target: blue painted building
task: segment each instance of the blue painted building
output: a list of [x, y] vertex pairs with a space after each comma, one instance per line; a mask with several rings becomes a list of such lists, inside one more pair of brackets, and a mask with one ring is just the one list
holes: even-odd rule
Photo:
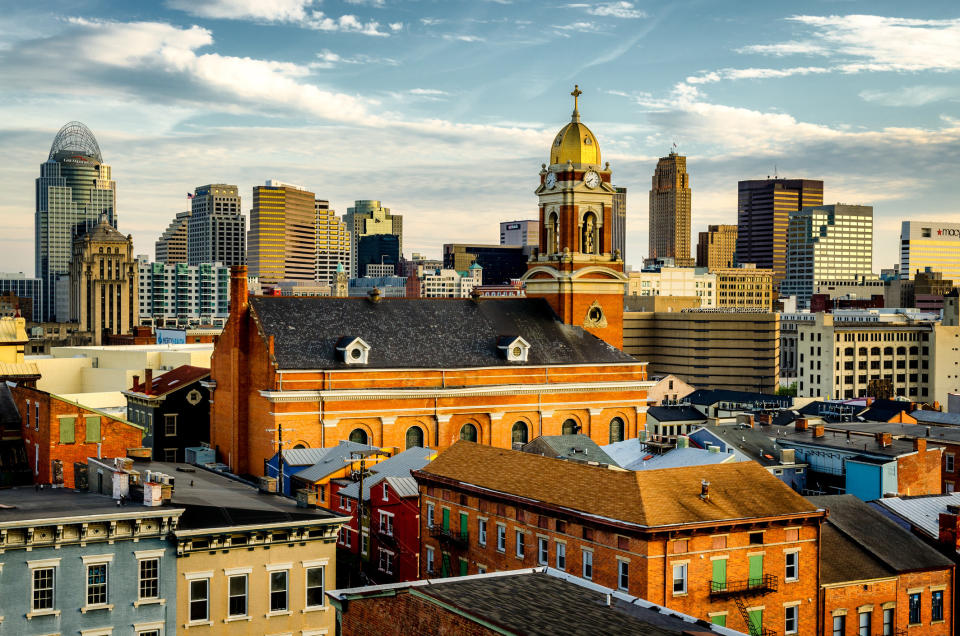
[[22, 636], [34, 634], [127, 634], [135, 636], [171, 636], [176, 633], [176, 555], [174, 543], [167, 540], [184, 509], [171, 506], [148, 507], [141, 504], [118, 505], [111, 497], [62, 489], [35, 490], [33, 486], [0, 491], [0, 633]]
[[297, 448], [285, 450], [277, 453], [267, 461], [265, 473], [267, 477], [279, 478], [281, 456], [283, 464], [283, 479], [282, 488], [277, 489], [286, 495], [294, 497], [296, 489], [303, 486], [291, 486], [291, 477], [309, 468], [312, 469], [309, 474], [311, 482], [321, 477], [341, 471], [348, 466], [352, 453], [361, 452], [369, 454], [379, 451], [377, 447], [344, 440], [333, 447], [325, 448]]

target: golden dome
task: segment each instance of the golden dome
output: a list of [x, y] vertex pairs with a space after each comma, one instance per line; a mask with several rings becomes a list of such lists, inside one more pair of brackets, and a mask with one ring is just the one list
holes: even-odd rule
[[578, 108], [578, 97], [582, 93], [576, 85], [574, 90], [571, 94], [575, 99], [574, 109], [570, 122], [559, 131], [552, 144], [550, 156], [550, 164], [564, 164], [570, 161], [575, 164], [584, 164], [601, 165], [601, 156], [599, 146], [596, 138], [586, 125], [581, 123]]

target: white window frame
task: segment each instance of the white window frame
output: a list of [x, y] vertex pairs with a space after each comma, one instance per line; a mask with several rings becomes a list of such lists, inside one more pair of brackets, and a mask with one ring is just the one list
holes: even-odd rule
[[555, 561], [556, 569], [563, 571], [565, 571], [566, 565], [566, 560], [565, 556], [566, 550], [566, 543], [559, 541], [555, 541]]
[[[305, 608], [308, 610], [322, 608], [326, 607], [325, 597], [326, 581], [326, 576], [325, 565], [310, 563], [304, 563], [304, 578], [305, 594], [304, 598]], [[320, 588], [320, 596], [321, 602], [318, 604], [309, 605], [309, 593], [311, 589], [310, 580], [310, 572], [314, 570], [320, 570], [321, 581]]]
[[[161, 561], [165, 551], [161, 550], [154, 550], [136, 551], [134, 555], [137, 561], [137, 604], [141, 604], [160, 601], [162, 592], [161, 583], [161, 569], [162, 565]], [[151, 561], [156, 561], [155, 576], [148, 579], [144, 578], [142, 569], [144, 564]], [[156, 596], [146, 596], [142, 595], [144, 582], [149, 580], [153, 580], [156, 591]]]
[[434, 528], [435, 506], [433, 503], [426, 503], [427, 527], [430, 528]]
[[393, 570], [392, 566], [394, 561], [395, 553], [382, 547], [378, 547], [378, 569], [387, 574], [393, 574]]
[[497, 551], [505, 553], [506, 543], [506, 525], [497, 523]]
[[[56, 612], [56, 604], [57, 572], [60, 559], [56, 559], [57, 563], [48, 563], [44, 562], [36, 564], [30, 564], [30, 615], [44, 614]], [[46, 586], [38, 591], [36, 578], [38, 571], [50, 570], [51, 572], [49, 591], [50, 591], [50, 603], [49, 607], [37, 607], [36, 602], [36, 593], [39, 591], [46, 591]]]
[[[268, 591], [268, 609], [267, 616], [290, 614], [290, 568], [286, 567], [270, 568], [269, 565], [267, 573], [268, 577], [267, 585]], [[283, 574], [284, 578], [284, 585], [282, 590], [284, 597], [284, 607], [275, 609], [273, 606], [273, 595], [280, 592], [273, 589], [274, 576], [278, 574]]]
[[593, 568], [593, 550], [582, 549], [582, 578], [588, 580], [592, 580]]
[[384, 511], [379, 511], [380, 532], [388, 536], [394, 536], [393, 518], [394, 514]]
[[[784, 582], [794, 582], [799, 580], [800, 551], [797, 549], [793, 550], [788, 550], [784, 552]], [[794, 572], [792, 577], [790, 574], [790, 570], [792, 566]], [[794, 562], [791, 566], [790, 560], [793, 558]]]
[[518, 558], [524, 558], [525, 549], [524, 532], [523, 530], [517, 529], [515, 532], [515, 553]]
[[[243, 572], [241, 573], [232, 573], [227, 576], [227, 614], [228, 620], [231, 619], [245, 618], [249, 616], [249, 573]], [[240, 614], [235, 614], [231, 612], [231, 600], [242, 595], [234, 595], [231, 589], [232, 581], [236, 578], [242, 578], [244, 582], [244, 587], [242, 596], [244, 601], [244, 612]]]
[[619, 558], [617, 560], [617, 577], [618, 589], [622, 591], [629, 591], [629, 561], [625, 559]]
[[[799, 630], [799, 609], [798, 605], [786, 605], [784, 608], [784, 635], [797, 634]], [[792, 621], [793, 628], [791, 630], [790, 625]]]
[[432, 574], [436, 572], [434, 564], [435, 551], [432, 546], [426, 546], [425, 552], [426, 570], [427, 573]]
[[[199, 576], [195, 578], [188, 578], [188, 602], [187, 613], [188, 625], [207, 624], [210, 622], [210, 587], [211, 577], [205, 576]], [[193, 618], [193, 609], [194, 603], [202, 601], [205, 613], [204, 618]], [[204, 584], [205, 595], [201, 598], [194, 598], [194, 583], [200, 582]]]
[[487, 520], [483, 518], [478, 518], [478, 544], [481, 546], [486, 546], [487, 542]]
[[[674, 562], [672, 566], [672, 587], [674, 596], [685, 595], [688, 593], [688, 562]], [[679, 580], [682, 584], [682, 589], [677, 590], [677, 583]], [[678, 568], [680, 575], [678, 578]]]
[[[109, 564], [112, 559], [112, 554], [109, 559], [96, 559], [90, 560], [84, 559], [85, 584], [84, 587], [84, 609], [92, 609], [105, 608], [109, 606], [109, 590], [110, 572]], [[103, 583], [99, 583], [91, 584], [90, 580], [91, 568], [96, 568], [103, 567], [104, 573], [104, 579]], [[103, 600], [95, 603], [90, 603], [91, 586], [102, 587], [103, 591]]]
[[549, 539], [546, 537], [538, 537], [538, 565], [549, 565]]

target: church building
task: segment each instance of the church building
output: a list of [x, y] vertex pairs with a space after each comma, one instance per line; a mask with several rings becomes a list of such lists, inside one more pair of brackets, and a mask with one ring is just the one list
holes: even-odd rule
[[619, 253], [611, 253], [612, 193], [609, 165], [601, 166], [597, 139], [579, 120], [576, 89], [573, 121], [561, 130], [551, 151], [551, 163], [539, 175], [541, 243], [525, 277], [527, 298], [411, 299], [382, 297], [375, 291], [365, 298], [248, 296], [244, 266], [232, 269], [230, 318], [216, 344], [211, 367], [211, 440], [219, 460], [238, 473], [264, 475], [264, 463], [280, 449], [332, 447], [344, 439], [399, 451], [419, 445], [444, 450], [460, 438], [502, 448], [519, 447], [535, 437], [582, 432], [601, 445], [637, 436], [644, 428], [648, 387], [646, 365], [621, 351], [624, 277]]

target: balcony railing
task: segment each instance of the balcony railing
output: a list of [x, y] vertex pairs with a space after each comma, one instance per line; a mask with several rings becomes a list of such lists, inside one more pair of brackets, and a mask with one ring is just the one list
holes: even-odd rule
[[711, 581], [710, 597], [723, 597], [753, 595], [761, 595], [777, 591], [778, 587], [778, 579], [777, 575], [767, 574], [757, 578], [751, 578], [735, 581], [719, 582]]
[[469, 534], [466, 532], [457, 532], [447, 529], [446, 530], [439, 526], [434, 526], [430, 531], [431, 536], [435, 538], [442, 544], [463, 549], [467, 548], [469, 544]]

